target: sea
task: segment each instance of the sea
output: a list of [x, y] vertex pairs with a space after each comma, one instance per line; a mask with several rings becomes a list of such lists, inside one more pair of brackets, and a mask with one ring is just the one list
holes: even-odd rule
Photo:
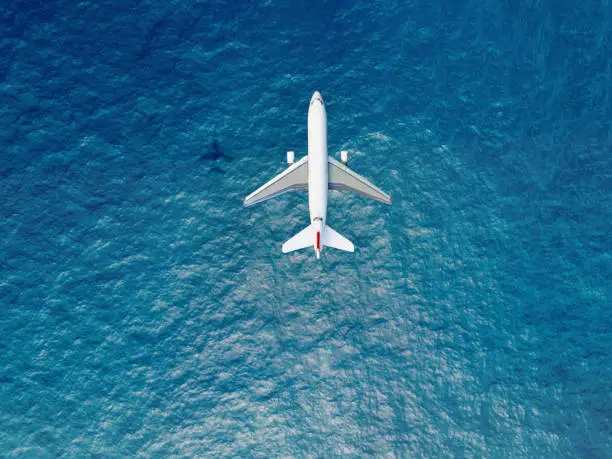
[[[0, 458], [284, 457], [497, 458], [612, 458], [612, 0], [315, 0], [307, 1], [189, 0], [4, 0], [0, 9]], [[349, 151], [349, 166], [392, 196], [391, 206], [348, 193], [330, 192], [328, 224], [356, 244], [355, 254], [327, 248], [318, 261], [310, 249], [283, 255], [280, 245], [309, 224], [307, 193], [293, 192], [245, 209], [243, 198], [286, 168], [286, 151], [307, 154], [307, 104], [318, 89], [327, 106], [329, 155]]]

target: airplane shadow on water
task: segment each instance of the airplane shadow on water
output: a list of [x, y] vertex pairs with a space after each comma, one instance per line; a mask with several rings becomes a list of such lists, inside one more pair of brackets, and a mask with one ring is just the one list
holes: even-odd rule
[[233, 158], [223, 153], [220, 147], [217, 138], [211, 144], [209, 151], [205, 153], [200, 156], [200, 160], [211, 161], [223, 160], [230, 162], [234, 159]]
[[208, 151], [203, 154], [199, 156], [199, 161], [205, 161], [210, 164], [209, 172], [219, 174], [223, 174], [226, 172], [219, 167], [219, 159], [225, 162], [229, 162], [234, 161], [232, 157], [222, 152], [218, 139], [214, 139], [209, 148]]

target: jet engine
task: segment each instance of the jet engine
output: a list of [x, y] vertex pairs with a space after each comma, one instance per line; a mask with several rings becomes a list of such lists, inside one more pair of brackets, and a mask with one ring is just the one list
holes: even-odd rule
[[343, 150], [343, 151], [340, 152], [341, 160], [341, 162], [345, 165], [347, 165], [348, 161], [348, 151]]
[[295, 160], [295, 155], [294, 151], [287, 151], [287, 164], [290, 166], [294, 164]]

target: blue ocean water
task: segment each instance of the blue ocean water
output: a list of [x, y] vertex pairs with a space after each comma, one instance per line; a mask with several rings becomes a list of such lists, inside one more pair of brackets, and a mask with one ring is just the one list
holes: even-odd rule
[[[44, 2], [5, 2], [0, 12], [0, 187], [0, 457], [278, 457], [305, 456], [328, 457], [612, 457], [612, 243], [612, 127], [612, 4], [607, 0], [388, 1], [384, 2], [84, 1], [51, 0]], [[283, 169], [287, 149], [305, 154], [307, 104], [314, 90], [321, 90], [328, 109], [330, 152], [349, 149], [353, 168], [393, 195], [391, 208], [361, 197], [334, 192], [330, 199], [329, 224], [357, 245], [354, 255], [327, 249], [319, 263], [310, 251], [281, 255], [280, 245], [309, 223], [306, 194], [289, 194], [253, 208], [242, 208], [242, 197]]]

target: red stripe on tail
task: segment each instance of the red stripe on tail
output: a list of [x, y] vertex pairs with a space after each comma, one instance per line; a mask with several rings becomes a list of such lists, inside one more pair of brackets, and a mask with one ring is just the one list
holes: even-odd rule
[[320, 250], [320, 232], [317, 232], [316, 237], [316, 249], [319, 250]]

